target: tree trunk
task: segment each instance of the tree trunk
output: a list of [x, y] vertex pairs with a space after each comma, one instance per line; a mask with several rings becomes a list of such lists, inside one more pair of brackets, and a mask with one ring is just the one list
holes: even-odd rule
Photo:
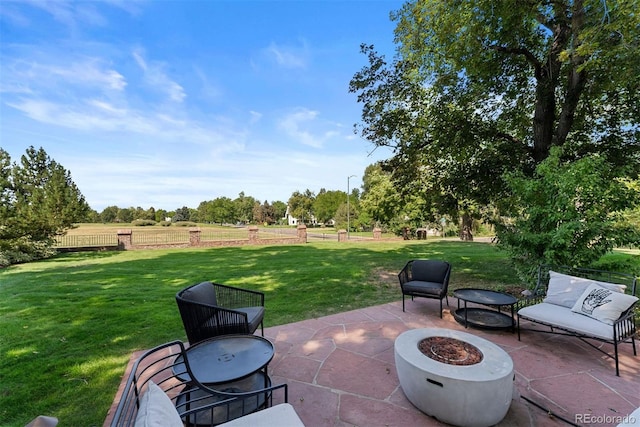
[[473, 241], [472, 228], [472, 219], [468, 212], [464, 212], [461, 217], [460, 239], [464, 241]]
[[571, 75], [569, 81], [559, 120], [556, 126], [557, 101], [556, 96], [560, 82], [560, 73], [562, 69], [561, 55], [569, 49], [572, 39], [577, 44], [577, 34], [583, 20], [583, 9], [582, 0], [576, 0], [572, 12], [571, 18], [567, 15], [567, 11], [560, 2], [554, 6], [555, 18], [549, 25], [553, 32], [554, 40], [543, 63], [537, 63], [535, 71], [536, 85], [536, 96], [533, 126], [533, 160], [538, 163], [547, 158], [552, 145], [563, 145], [573, 122], [574, 113], [584, 85], [584, 76]]

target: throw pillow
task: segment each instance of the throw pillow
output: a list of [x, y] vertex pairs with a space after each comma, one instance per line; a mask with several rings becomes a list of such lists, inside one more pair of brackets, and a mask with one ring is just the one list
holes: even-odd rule
[[637, 297], [616, 292], [593, 283], [584, 292], [571, 309], [574, 312], [582, 314], [596, 319], [611, 326], [621, 315], [638, 301]]
[[183, 427], [183, 423], [175, 407], [169, 398], [153, 381], [149, 381], [147, 385], [147, 389], [140, 400], [140, 404], [136, 418], [135, 427]]
[[604, 282], [600, 282], [593, 280], [580, 277], [571, 276], [553, 271], [549, 271], [549, 281], [546, 296], [543, 302], [562, 306], [568, 308], [572, 308], [590, 284], [596, 284], [611, 290], [622, 293], [625, 292], [626, 286], [622, 285]]

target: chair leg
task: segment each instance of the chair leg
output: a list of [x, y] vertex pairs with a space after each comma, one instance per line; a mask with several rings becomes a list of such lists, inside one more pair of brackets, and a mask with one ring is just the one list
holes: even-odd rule
[[448, 308], [449, 307], [448, 296], [449, 295], [445, 295], [446, 300], [447, 304]]
[[440, 299], [440, 318], [442, 319], [443, 317], [442, 313], [443, 309], [442, 299]]
[[615, 366], [616, 376], [620, 376], [619, 373], [619, 365], [618, 346], [618, 342], [615, 338], [614, 341], [614, 348], [615, 362]]
[[405, 313], [405, 296], [403, 293], [402, 298], [403, 313], [404, 311]]

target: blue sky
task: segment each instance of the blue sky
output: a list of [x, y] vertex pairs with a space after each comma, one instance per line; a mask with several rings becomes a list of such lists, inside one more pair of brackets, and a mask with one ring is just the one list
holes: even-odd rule
[[145, 1], [123, 0], [87, 1], [1, 1], [0, 6], [0, 145], [17, 162], [28, 146], [43, 147], [50, 157], [67, 168], [91, 207], [99, 212], [108, 206], [174, 209], [184, 206], [196, 208], [200, 202], [222, 197], [236, 198], [241, 191], [261, 201], [287, 201], [294, 191], [347, 190], [347, 177], [351, 175], [350, 188], [359, 187], [366, 166], [391, 155], [389, 150], [377, 149], [353, 133], [353, 124], [360, 120], [361, 106], [348, 91], [349, 80], [368, 62], [358, 49], [361, 43], [373, 44], [391, 60], [395, 52], [390, 12], [399, 9], [403, 2], [386, 0], [338, 1], [227, 1], [203, 0]]

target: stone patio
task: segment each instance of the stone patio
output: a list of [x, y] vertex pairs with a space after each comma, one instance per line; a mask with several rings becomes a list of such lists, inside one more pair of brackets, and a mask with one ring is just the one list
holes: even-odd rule
[[[274, 383], [286, 382], [289, 386], [289, 400], [307, 427], [346, 426], [444, 426], [441, 422], [420, 412], [404, 396], [397, 377], [394, 362], [394, 339], [408, 329], [431, 327], [466, 330], [456, 322], [445, 305], [443, 320], [438, 317], [439, 302], [435, 300], [417, 298], [406, 302], [406, 312], [402, 312], [401, 301], [265, 329], [265, 336], [275, 344], [276, 353], [268, 369]], [[515, 387], [513, 401], [505, 418], [498, 426], [541, 426], [584, 425], [616, 426], [622, 418], [640, 406], [640, 355], [634, 358], [630, 344], [622, 345], [620, 351], [620, 377], [615, 376], [614, 361], [575, 338], [522, 331], [522, 341], [511, 331], [485, 331], [471, 328], [466, 331], [487, 339], [503, 348], [513, 359], [515, 371]], [[451, 308], [457, 306], [456, 298], [450, 298]]]

